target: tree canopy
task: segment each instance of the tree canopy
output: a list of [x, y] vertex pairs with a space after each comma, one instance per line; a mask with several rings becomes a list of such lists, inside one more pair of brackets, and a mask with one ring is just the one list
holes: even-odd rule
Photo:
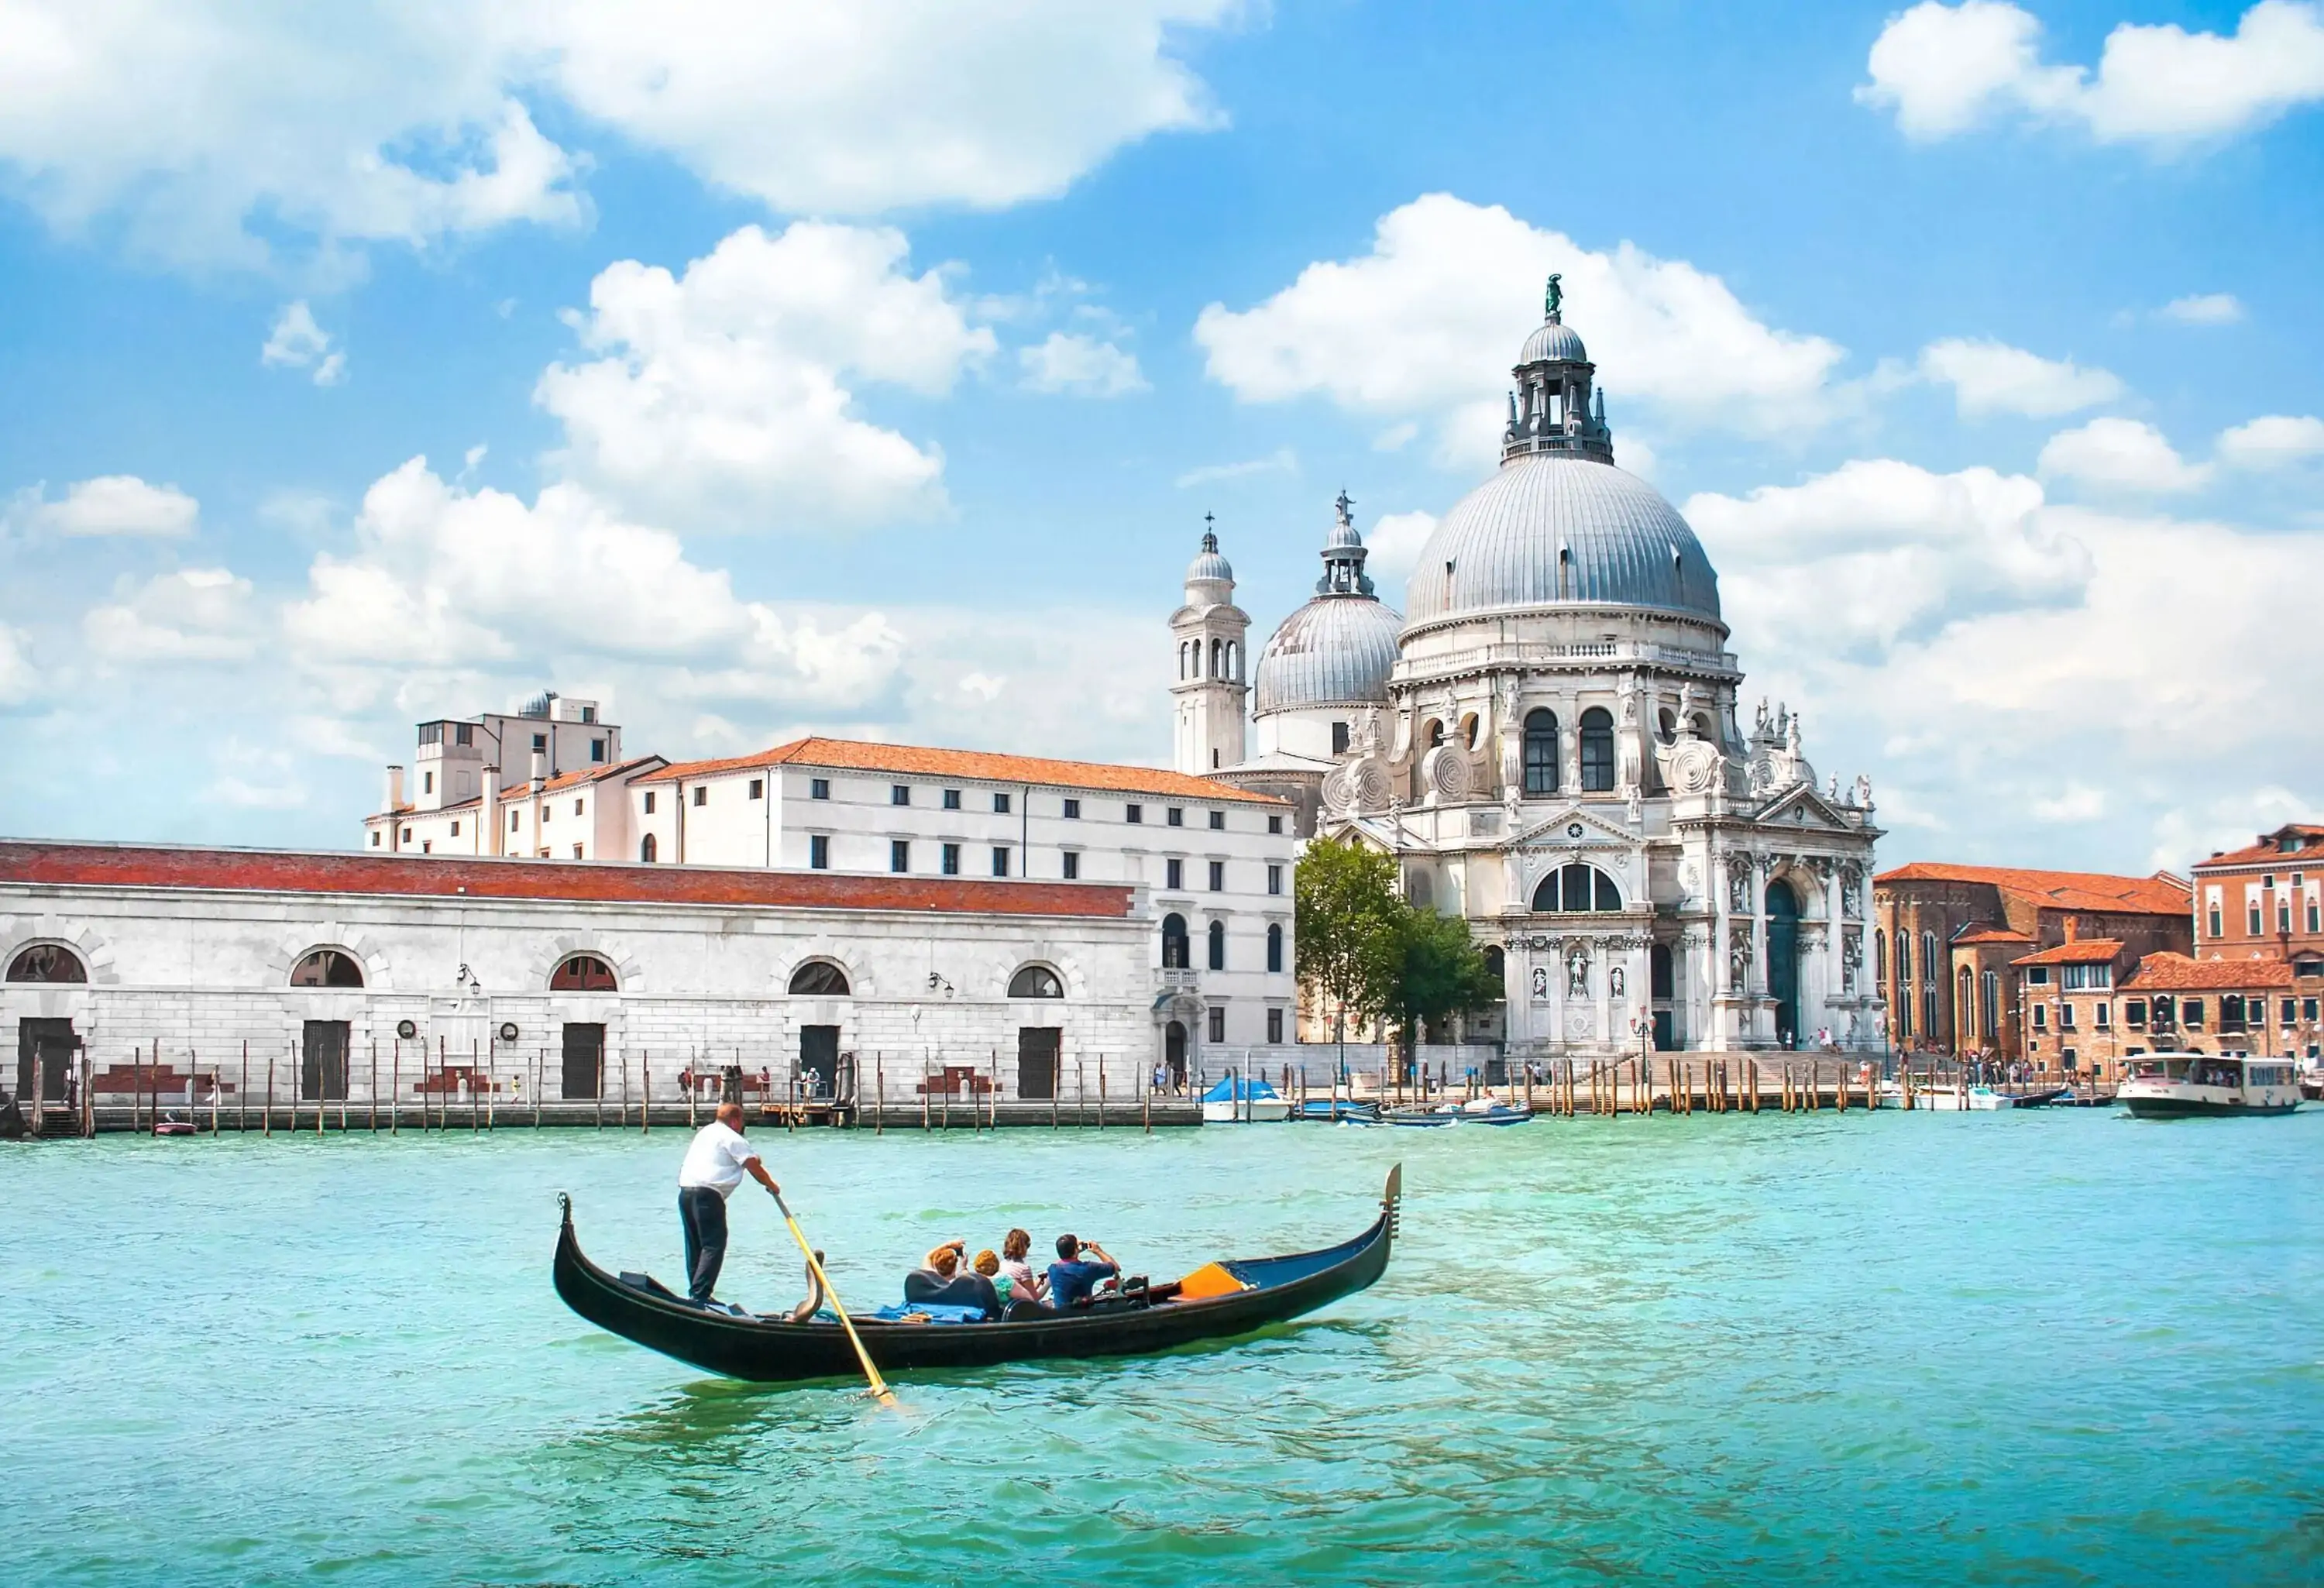
[[1363, 1025], [1386, 1016], [1403, 1028], [1406, 1046], [1418, 1039], [1423, 1026], [1458, 1012], [1486, 1007], [1502, 993], [1483, 955], [1473, 944], [1467, 920], [1409, 903], [1399, 891], [1397, 866], [1393, 857], [1355, 842], [1319, 839], [1307, 847], [1295, 877], [1298, 974], [1303, 983], [1332, 1003], [1340, 1020]]

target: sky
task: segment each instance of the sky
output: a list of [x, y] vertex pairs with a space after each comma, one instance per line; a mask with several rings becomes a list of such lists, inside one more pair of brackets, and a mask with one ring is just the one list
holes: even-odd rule
[[1261, 635], [1309, 593], [1335, 494], [1349, 491], [1391, 605], [1435, 520], [1492, 471], [1508, 370], [1554, 270], [1607, 395], [1618, 459], [1679, 505], [1711, 555], [1749, 700], [1787, 701], [1819, 772], [1873, 780], [1882, 856], [2144, 872], [2324, 813], [2314, 663], [2324, 561], [2324, 10], [2314, 4], [2093, 4], [1385, 5], [1345, 0], [926, 0], [257, 4], [212, 0], [0, 0], [0, 823], [14, 835], [349, 847], [420, 719], [514, 707], [545, 688], [599, 701], [633, 753], [731, 755], [805, 731], [1145, 763], [1167, 759], [1168, 616], [1209, 512]]

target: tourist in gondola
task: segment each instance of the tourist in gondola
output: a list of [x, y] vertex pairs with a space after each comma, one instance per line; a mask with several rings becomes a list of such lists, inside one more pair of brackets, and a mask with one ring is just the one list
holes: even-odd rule
[[978, 1273], [964, 1271], [964, 1242], [954, 1241], [931, 1251], [923, 1267], [906, 1275], [903, 1299], [907, 1305], [961, 1306], [978, 1309], [987, 1317], [999, 1315], [1001, 1303], [991, 1280]]
[[743, 1135], [744, 1113], [739, 1102], [722, 1103], [712, 1122], [697, 1131], [685, 1157], [679, 1177], [679, 1204], [690, 1296], [697, 1304], [711, 1305], [727, 1243], [726, 1200], [748, 1173], [774, 1196], [779, 1188]]
[[1034, 1269], [1028, 1260], [1030, 1243], [1029, 1233], [1020, 1228], [1012, 1228], [1007, 1233], [1001, 1251], [1001, 1272], [1010, 1279], [1012, 1297], [1046, 1305], [1049, 1294], [1046, 1276]]
[[1083, 1243], [1074, 1234], [1060, 1234], [1056, 1244], [1059, 1260], [1048, 1266], [1048, 1304], [1059, 1312], [1067, 1311], [1089, 1296], [1102, 1279], [1119, 1276], [1120, 1267], [1094, 1242]]

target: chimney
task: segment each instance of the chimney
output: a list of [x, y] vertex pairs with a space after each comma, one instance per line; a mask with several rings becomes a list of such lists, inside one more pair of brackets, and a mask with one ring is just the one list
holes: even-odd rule
[[404, 767], [399, 764], [392, 764], [386, 767], [385, 810], [391, 812], [400, 809], [404, 804]]
[[482, 768], [478, 854], [493, 855], [500, 854], [503, 847], [502, 836], [503, 828], [499, 817], [500, 771], [497, 765], [487, 765]]
[[2080, 926], [2079, 917], [2070, 915], [2065, 918], [2063, 925], [2064, 941], [2069, 944], [2078, 941]]
[[530, 778], [534, 785], [538, 786], [546, 780], [548, 759], [545, 750], [537, 748], [531, 752]]

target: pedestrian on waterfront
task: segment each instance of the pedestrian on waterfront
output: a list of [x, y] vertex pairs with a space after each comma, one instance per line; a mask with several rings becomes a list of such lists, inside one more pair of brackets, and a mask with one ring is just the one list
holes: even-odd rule
[[1013, 1294], [1037, 1303], [1046, 1304], [1049, 1293], [1046, 1277], [1033, 1269], [1028, 1260], [1030, 1240], [1028, 1233], [1021, 1228], [1012, 1228], [1007, 1233], [1001, 1253], [1001, 1272], [1010, 1279]]
[[1083, 1243], [1072, 1233], [1061, 1234], [1056, 1241], [1057, 1260], [1049, 1266], [1047, 1273], [1049, 1305], [1059, 1312], [1069, 1311], [1077, 1302], [1088, 1297], [1101, 1279], [1119, 1276], [1120, 1267], [1095, 1242]]
[[711, 1304], [727, 1242], [726, 1200], [748, 1173], [774, 1196], [779, 1189], [743, 1136], [744, 1113], [739, 1102], [721, 1103], [713, 1122], [697, 1131], [687, 1153], [679, 1175], [679, 1205], [690, 1296], [697, 1304]]

